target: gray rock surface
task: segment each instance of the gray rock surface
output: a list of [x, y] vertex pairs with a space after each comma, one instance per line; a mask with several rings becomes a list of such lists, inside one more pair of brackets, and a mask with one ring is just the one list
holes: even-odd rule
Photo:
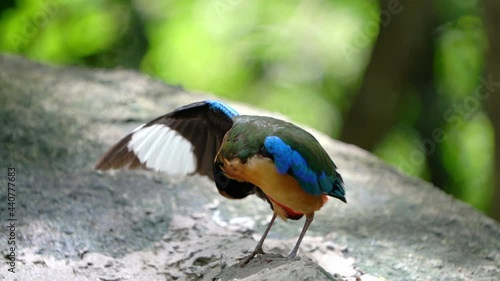
[[[190, 93], [179, 87], [169, 86], [132, 71], [53, 67], [34, 63], [18, 57], [0, 55], [0, 157], [1, 185], [2, 225], [8, 225], [6, 172], [8, 167], [16, 168], [16, 253], [15, 273], [9, 272], [8, 256], [11, 252], [7, 243], [10, 232], [2, 228], [0, 244], [4, 260], [0, 265], [0, 279], [11, 280], [284, 280], [339, 280], [500, 280], [500, 225], [467, 205], [454, 199], [423, 181], [405, 176], [359, 148], [332, 140], [319, 133], [315, 133], [339, 167], [346, 183], [348, 205], [332, 199], [316, 216], [296, 260], [283, 259], [293, 246], [304, 221], [276, 222], [263, 248], [270, 253], [255, 259], [245, 269], [238, 268], [236, 259], [253, 249], [271, 214], [267, 204], [256, 198], [233, 201], [220, 197], [212, 183], [204, 177], [173, 177], [141, 171], [120, 171], [105, 173], [93, 171], [93, 164], [105, 150], [127, 132], [139, 124], [184, 104], [207, 98], [207, 95]], [[241, 112], [248, 114], [270, 114], [243, 105], [231, 103]]]

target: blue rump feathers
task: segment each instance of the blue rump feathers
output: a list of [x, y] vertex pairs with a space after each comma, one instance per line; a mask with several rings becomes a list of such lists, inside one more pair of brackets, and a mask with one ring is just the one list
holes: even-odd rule
[[302, 188], [307, 192], [313, 195], [320, 195], [326, 193], [334, 193], [339, 196], [344, 196], [343, 188], [338, 188], [337, 184], [343, 186], [342, 180], [338, 180], [334, 175], [326, 175], [324, 171], [322, 171], [318, 174], [310, 168], [306, 161], [300, 153], [294, 150], [280, 138], [276, 136], [267, 136], [264, 142], [264, 145], [267, 151], [273, 155], [274, 159], [274, 163], [277, 169], [278, 173], [283, 175], [291, 171], [293, 175], [297, 180]]

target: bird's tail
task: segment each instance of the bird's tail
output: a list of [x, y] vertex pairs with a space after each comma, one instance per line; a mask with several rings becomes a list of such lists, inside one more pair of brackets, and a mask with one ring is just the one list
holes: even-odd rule
[[332, 191], [327, 194], [338, 199], [344, 202], [345, 203], [347, 203], [345, 196], [345, 192], [343, 179], [342, 179], [341, 175], [337, 173], [335, 177], [335, 179], [332, 186]]

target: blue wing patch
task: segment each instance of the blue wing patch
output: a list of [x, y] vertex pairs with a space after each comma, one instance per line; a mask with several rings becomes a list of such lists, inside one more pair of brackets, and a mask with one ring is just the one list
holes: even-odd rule
[[211, 109], [213, 110], [217, 110], [225, 114], [227, 117], [232, 118], [235, 116], [239, 115], [237, 111], [231, 107], [230, 106], [218, 101], [212, 100], [208, 100], [205, 102], [209, 104]]
[[277, 169], [278, 173], [283, 175], [289, 172], [290, 170], [301, 186], [305, 191], [313, 195], [320, 195], [326, 193], [335, 197], [340, 198], [345, 197], [342, 179], [332, 175], [326, 175], [324, 171], [319, 174], [312, 170], [308, 165], [306, 161], [300, 153], [294, 150], [280, 138], [276, 136], [267, 136], [264, 142], [264, 145], [267, 151], [273, 155], [274, 159], [274, 163]]

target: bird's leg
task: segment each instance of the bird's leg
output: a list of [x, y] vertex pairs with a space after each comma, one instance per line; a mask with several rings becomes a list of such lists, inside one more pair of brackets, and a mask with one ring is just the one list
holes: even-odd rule
[[314, 218], [314, 213], [311, 214], [307, 214], [306, 216], [306, 220], [301, 233], [295, 246], [291, 253], [289, 254], [288, 258], [293, 259], [296, 255], [302, 240], [308, 228], [312, 222]]
[[272, 218], [263, 234], [263, 235], [257, 245], [253, 252], [247, 256], [242, 258], [237, 259], [241, 260], [240, 267], [244, 267], [251, 259], [253, 259], [256, 254], [264, 254], [264, 252], [262, 249], [263, 243], [277, 216], [275, 212]]

